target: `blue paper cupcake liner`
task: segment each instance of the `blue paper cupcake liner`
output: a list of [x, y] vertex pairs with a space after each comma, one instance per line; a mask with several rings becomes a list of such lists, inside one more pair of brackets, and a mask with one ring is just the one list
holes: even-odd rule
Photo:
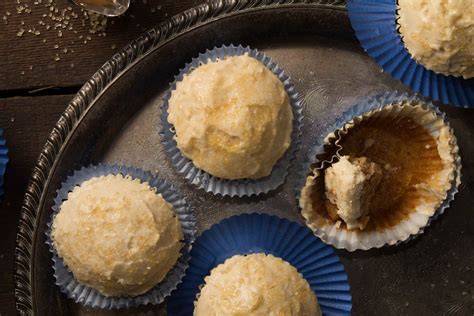
[[[334, 122], [328, 125], [326, 129], [315, 138], [309, 150], [302, 167], [299, 172], [298, 178], [299, 182], [296, 187], [296, 195], [298, 202], [301, 197], [301, 191], [305, 184], [307, 178], [311, 173], [316, 163], [320, 166], [329, 165], [333, 163], [336, 157], [334, 156], [320, 160], [316, 157], [324, 157], [325, 149], [327, 142], [327, 136], [337, 131], [342, 129], [345, 124], [353, 119], [365, 113], [384, 108], [386, 105], [398, 104], [402, 102], [420, 104], [426, 109], [436, 114], [437, 117], [441, 118], [446, 126], [451, 129], [444, 113], [430, 101], [423, 99], [416, 95], [394, 91], [379, 93], [372, 95], [357, 103], [344, 113]], [[421, 227], [417, 233], [404, 240], [398, 241], [395, 245], [408, 242], [414, 239], [423, 233], [425, 229], [445, 211], [453, 200], [458, 190], [461, 180], [461, 159], [458, 153], [454, 162], [455, 166], [454, 179], [445, 199], [438, 208], [425, 225]]]
[[[275, 189], [284, 183], [288, 170], [301, 142], [302, 112], [302, 106], [298, 98], [298, 94], [289, 78], [280, 67], [264, 54], [248, 47], [230, 45], [208, 50], [195, 58], [182, 69], [170, 85], [170, 89], [164, 95], [161, 119], [162, 128], [160, 132], [165, 149], [178, 173], [182, 174], [190, 183], [207, 192], [223, 196], [238, 197], [257, 195], [263, 194]], [[229, 180], [215, 177], [195, 166], [191, 160], [183, 156], [174, 139], [175, 135], [174, 128], [168, 121], [169, 100], [177, 82], [181, 81], [185, 75], [201, 65], [231, 56], [238, 56], [247, 54], [261, 62], [279, 78], [288, 94], [293, 114], [293, 130], [291, 136], [292, 141], [290, 146], [282, 157], [274, 166], [270, 175], [262, 178], [256, 179]]]
[[350, 289], [346, 272], [333, 248], [323, 243], [307, 228], [290, 221], [273, 216], [253, 213], [230, 217], [214, 225], [197, 239], [191, 252], [191, 258], [189, 268], [182, 282], [172, 294], [168, 301], [168, 316], [193, 315], [194, 303], [206, 276], [210, 274], [212, 269], [234, 255], [257, 253], [271, 254], [286, 261], [296, 268], [308, 282], [316, 295], [323, 315], [350, 315], [352, 304]]
[[[52, 213], [47, 232], [47, 243], [52, 254], [54, 276], [61, 291], [76, 302], [89, 307], [104, 309], [111, 309], [126, 308], [149, 304], [160, 304], [165, 300], [181, 281], [188, 266], [192, 245], [197, 235], [196, 218], [192, 209], [183, 197], [179, 195], [175, 188], [168, 182], [140, 169], [116, 165], [100, 165], [85, 167], [77, 171], [64, 182], [58, 191], [52, 209]], [[78, 185], [94, 177], [106, 176], [111, 174], [115, 175], [119, 174], [130, 176], [134, 179], [138, 179], [142, 182], [146, 182], [158, 192], [166, 201], [172, 205], [181, 224], [184, 238], [184, 244], [180, 251], [181, 255], [175, 265], [162, 282], [142, 295], [131, 297], [108, 297], [101, 294], [96, 290], [75, 280], [73, 273], [68, 269], [61, 257], [59, 257], [52, 240], [52, 225], [55, 215], [59, 212], [62, 202], [68, 198], [68, 194]]]
[[427, 97], [452, 105], [470, 108], [474, 107], [474, 79], [467, 79], [439, 74], [427, 69], [422, 65], [416, 62], [405, 48], [397, 28], [397, 0], [348, 0], [347, 7], [350, 20], [355, 33], [366, 52], [388, 73], [415, 91]]
[[0, 128], [0, 200], [4, 193], [4, 187], [3, 189], [4, 181], [4, 176], [6, 171], [6, 167], [9, 160], [8, 157], [8, 149], [6, 146], [6, 141], [3, 135], [3, 129]]

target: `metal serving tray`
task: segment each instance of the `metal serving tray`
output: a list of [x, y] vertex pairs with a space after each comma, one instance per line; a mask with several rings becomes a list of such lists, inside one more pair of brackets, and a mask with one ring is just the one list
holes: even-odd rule
[[[108, 312], [89, 310], [63, 296], [54, 282], [50, 253], [45, 242], [45, 231], [55, 193], [66, 176], [81, 166], [99, 162], [126, 164], [152, 171], [176, 184], [184, 193], [197, 211], [200, 231], [228, 216], [244, 212], [266, 212], [301, 222], [294, 193], [296, 171], [301, 165], [312, 138], [357, 100], [373, 92], [406, 88], [386, 74], [362, 50], [351, 29], [344, 1], [314, 0], [301, 1], [273, 0], [266, 1], [231, 0], [210, 2], [184, 12], [151, 30], [112, 57], [84, 86], [71, 102], [52, 131], [34, 169], [26, 194], [18, 230], [15, 274], [17, 307], [20, 314], [55, 315], [81, 314], [86, 315], [161, 314], [164, 306], [147, 306], [134, 310]], [[259, 49], [275, 60], [292, 79], [304, 103], [303, 143], [285, 184], [275, 192], [256, 198], [224, 198], [206, 193], [187, 183], [172, 167], [162, 148], [159, 135], [161, 97], [181, 67], [200, 52], [224, 44], [240, 44]], [[474, 234], [472, 182], [474, 149], [474, 111], [443, 106], [457, 136], [463, 160], [464, 183], [450, 209], [421, 235], [414, 240], [396, 247], [354, 252], [337, 251], [348, 273], [353, 295], [353, 314], [358, 315], [394, 315], [469, 314], [473, 313]]]

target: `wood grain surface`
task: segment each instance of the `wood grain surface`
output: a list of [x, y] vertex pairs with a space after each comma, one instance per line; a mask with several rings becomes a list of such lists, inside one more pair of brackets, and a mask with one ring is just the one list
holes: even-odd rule
[[[10, 153], [5, 186], [6, 193], [0, 206], [0, 315], [15, 315], [13, 268], [13, 261], [17, 223], [26, 185], [33, 165], [51, 130], [73, 95], [94, 72], [117, 51], [148, 29], [177, 13], [202, 2], [198, 0], [147, 0], [132, 1], [130, 9], [122, 17], [108, 18], [106, 28], [94, 28], [89, 14], [86, 19], [82, 10], [64, 0], [59, 1], [39, 0], [9, 0], [0, 2], [0, 128], [4, 129]], [[70, 16], [67, 25], [63, 28], [66, 16]], [[62, 25], [54, 29], [55, 24]]]
[[[48, 0], [9, 0], [0, 2], [0, 92], [5, 96], [10, 96], [42, 88], [65, 87], [79, 87], [106, 61], [117, 51], [148, 29], [177, 13], [204, 1], [194, 0], [182, 0], [178, 1], [168, 0], [135, 0], [129, 9], [123, 16], [106, 19], [106, 28], [92, 26], [94, 15], [87, 14], [65, 0], [53, 0], [51, 5]], [[25, 2], [29, 6], [25, 9], [17, 9], [25, 6]], [[97, 24], [105, 20], [101, 18]]]
[[[16, 314], [14, 297], [13, 262], [17, 224], [26, 186], [33, 166], [48, 135], [74, 94], [91, 75], [118, 50], [148, 29], [181, 11], [205, 1], [203, 0], [135, 0], [128, 11], [121, 17], [107, 19], [106, 28], [93, 26], [104, 21], [87, 14], [65, 0], [2, 0], [0, 4], [0, 128], [4, 129], [10, 160], [7, 170], [4, 195], [0, 205], [0, 316]], [[446, 212], [444, 220], [434, 223], [434, 229], [428, 230], [424, 237], [430, 244], [437, 244], [439, 256], [425, 260], [420, 260], [423, 270], [432, 272], [418, 285], [418, 276], [407, 273], [392, 285], [384, 283], [386, 278], [374, 279], [367, 268], [376, 252], [380, 261], [371, 264], [385, 263], [396, 250], [390, 249], [359, 253], [353, 256], [344, 252], [339, 252], [342, 261], [349, 266], [348, 272], [352, 276], [351, 283], [354, 288], [370, 287], [375, 290], [370, 293], [355, 293], [354, 298], [358, 303], [358, 308], [386, 300], [382, 292], [399, 298], [429, 296], [442, 299], [452, 305], [452, 315], [474, 314], [472, 259], [461, 254], [468, 253], [468, 240], [472, 240], [472, 217], [465, 216], [472, 208], [471, 201], [474, 185], [474, 159], [467, 154], [474, 152], [471, 129], [464, 124], [465, 119], [474, 120], [474, 110], [465, 110], [443, 107], [456, 131], [461, 133], [459, 140], [463, 157], [463, 172], [465, 176], [461, 191], [454, 203], [462, 212]], [[393, 265], [411, 262], [425, 254], [425, 244], [416, 241], [409, 246], [401, 245], [405, 252]], [[422, 305], [406, 303], [412, 314], [423, 315]], [[387, 304], [379, 304], [381, 310], [373, 310], [373, 314], [385, 314]], [[456, 289], [457, 293], [462, 293], [462, 301], [454, 299], [450, 289]], [[388, 279], [390, 267], [381, 264], [380, 268]], [[409, 292], [401, 292], [407, 279], [412, 285]], [[464, 277], [456, 279], [459, 274]], [[435, 228], [438, 235], [433, 234]]]
[[18, 97], [0, 99], [0, 125], [3, 129], [9, 150], [10, 161], [7, 167], [7, 173], [5, 179], [5, 194], [0, 206], [0, 315], [10, 315], [15, 313], [14, 297], [13, 260], [17, 223], [25, 189], [30, 175], [31, 169], [48, 135], [72, 96], [73, 95], [58, 95], [56, 96]]

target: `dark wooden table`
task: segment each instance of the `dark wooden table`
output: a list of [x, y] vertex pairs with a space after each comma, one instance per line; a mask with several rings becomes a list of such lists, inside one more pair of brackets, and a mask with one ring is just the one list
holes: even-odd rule
[[6, 193], [0, 205], [0, 315], [15, 315], [13, 263], [17, 223], [25, 190], [31, 170], [48, 135], [68, 103], [86, 80], [115, 52], [146, 30], [178, 12], [203, 2], [202, 0], [132, 0], [130, 9], [121, 17], [107, 19], [106, 28], [92, 26], [96, 23], [94, 18], [86, 18], [81, 10], [64, 0], [53, 0], [51, 5], [48, 0], [5, 0], [0, 3], [0, 126], [4, 130], [10, 152], [5, 187]]
[[[169, 17], [205, 0], [136, 0], [123, 17], [107, 19], [106, 27], [102, 24], [104, 20], [84, 16], [84, 12], [63, 0], [4, 0], [0, 5], [0, 127], [4, 129], [10, 153], [5, 186], [6, 193], [0, 206], [0, 315], [15, 315], [13, 264], [17, 224], [25, 190], [32, 167], [51, 130], [68, 103], [86, 80], [115, 52], [146, 30]], [[474, 110], [449, 109], [444, 106], [456, 131], [465, 131], [458, 141], [463, 150], [463, 171], [465, 176], [462, 192], [454, 203], [462, 212], [445, 214], [443, 221], [438, 221], [433, 229], [425, 234], [425, 239], [439, 250], [430, 260], [416, 260], [424, 255], [424, 245], [418, 242], [400, 246], [404, 254], [395, 257], [393, 248], [380, 250], [375, 261], [371, 258], [373, 253], [365, 252], [352, 255], [341, 252], [342, 261], [347, 264], [349, 274], [353, 276], [352, 286], [361, 288], [371, 280], [371, 293], [356, 293], [355, 298], [359, 307], [371, 301], [383, 300], [383, 295], [389, 295], [405, 302], [405, 306], [411, 315], [416, 314], [426, 306], [416, 304], [418, 299], [431, 302], [441, 300], [450, 306], [449, 313], [453, 315], [464, 314], [468, 310], [474, 310], [474, 282], [472, 263], [474, 258], [469, 258], [473, 237], [473, 217], [463, 216], [473, 209], [472, 201], [474, 165], [472, 136], [462, 118], [474, 119]], [[422, 262], [421, 271], [430, 271], [429, 276], [418, 283], [419, 276], [410, 274], [409, 268], [403, 276], [390, 276], [388, 272], [384, 272], [381, 279], [370, 280], [370, 273], [364, 271], [365, 264], [380, 265], [380, 270], [388, 269], [380, 263], [394, 261], [394, 265]], [[457, 255], [441, 255], [454, 244]], [[388, 279], [395, 285], [387, 291], [383, 291]], [[408, 298], [412, 299], [409, 307]]]

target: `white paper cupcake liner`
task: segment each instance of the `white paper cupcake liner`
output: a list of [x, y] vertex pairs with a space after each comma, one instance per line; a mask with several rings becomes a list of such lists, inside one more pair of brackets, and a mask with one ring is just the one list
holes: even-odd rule
[[3, 129], [0, 128], [0, 200], [1, 202], [1, 198], [4, 193], [4, 187], [3, 189], [4, 181], [4, 176], [6, 171], [6, 167], [9, 160], [8, 157], [8, 149], [6, 145], [6, 141], [3, 135]]
[[[66, 296], [85, 306], [103, 309], [113, 309], [134, 307], [149, 304], [160, 304], [165, 300], [181, 281], [188, 266], [192, 245], [197, 235], [196, 218], [192, 209], [183, 197], [179, 195], [175, 188], [169, 183], [145, 171], [131, 167], [112, 165], [100, 165], [85, 167], [67, 178], [58, 191], [52, 209], [52, 213], [47, 232], [47, 244], [52, 255], [55, 283]], [[111, 174], [115, 175], [119, 174], [127, 175], [147, 183], [158, 191], [166, 201], [172, 205], [181, 224], [184, 238], [183, 246], [180, 251], [181, 255], [173, 268], [166, 276], [164, 280], [142, 295], [131, 297], [106, 297], [91, 287], [81, 284], [75, 279], [73, 274], [67, 267], [61, 257], [59, 257], [52, 240], [52, 225], [55, 215], [59, 212], [62, 202], [68, 198], [68, 194], [78, 185], [94, 177], [104, 176]]]
[[[398, 92], [388, 92], [370, 97], [366, 100], [359, 102], [342, 115], [335, 123], [330, 125], [316, 140], [310, 151], [302, 169], [300, 176], [301, 181], [297, 187], [297, 196], [300, 203], [300, 208], [303, 208], [301, 196], [303, 188], [309, 175], [313, 174], [312, 170], [322, 170], [336, 160], [340, 150], [337, 144], [342, 134], [347, 133], [344, 125], [361, 119], [362, 115], [369, 112], [373, 113], [388, 106], [404, 104], [420, 104], [424, 110], [430, 111], [423, 118], [423, 124], [433, 136], [437, 136], [440, 125], [450, 130], [451, 150], [453, 157], [453, 172], [447, 176], [449, 180], [444, 201], [434, 210], [430, 210], [419, 208], [406, 219], [396, 225], [381, 231], [374, 231], [363, 234], [331, 225], [319, 226], [311, 219], [311, 215], [302, 209], [301, 211], [306, 223], [323, 241], [341, 249], [352, 251], [359, 249], [365, 250], [384, 246], [397, 244], [411, 240], [424, 232], [425, 227], [429, 226], [431, 222], [443, 214], [458, 191], [461, 177], [461, 161], [458, 150], [456, 139], [443, 113], [431, 103], [416, 96]], [[335, 144], [337, 149], [334, 155], [324, 156], [325, 146], [330, 143]]]
[[[223, 196], [240, 197], [264, 194], [277, 188], [284, 183], [289, 168], [299, 147], [301, 134], [302, 120], [302, 107], [295, 89], [289, 78], [280, 67], [264, 54], [248, 47], [230, 45], [212, 49], [200, 54], [184, 67], [170, 84], [170, 88], [164, 95], [161, 119], [162, 128], [160, 132], [165, 150], [177, 172], [183, 175], [188, 182], [207, 192]], [[293, 114], [293, 128], [291, 136], [292, 141], [290, 146], [282, 157], [274, 166], [270, 175], [262, 178], [256, 179], [229, 180], [215, 177], [195, 166], [191, 160], [183, 156], [174, 139], [175, 135], [174, 128], [167, 120], [168, 116], [169, 100], [177, 82], [182, 80], [184, 76], [201, 65], [231, 56], [239, 56], [246, 53], [261, 62], [279, 78], [288, 94]]]

